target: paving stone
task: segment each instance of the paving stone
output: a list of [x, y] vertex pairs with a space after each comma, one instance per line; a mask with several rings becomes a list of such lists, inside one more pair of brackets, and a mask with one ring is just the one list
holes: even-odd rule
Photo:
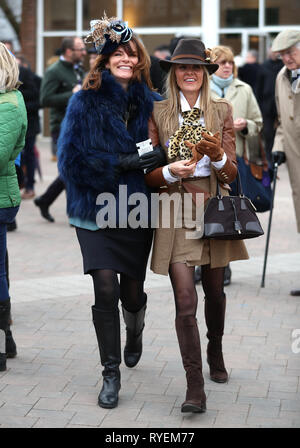
[[[251, 259], [232, 263], [232, 284], [226, 288], [227, 306], [223, 351], [230, 382], [223, 384], [211, 382], [205, 354], [207, 342], [202, 284], [197, 285], [198, 301], [197, 317], [202, 347], [203, 369], [207, 399], [207, 412], [203, 414], [181, 414], [181, 405], [185, 398], [186, 382], [174, 325], [175, 314], [174, 301], [169, 277], [156, 275], [148, 269], [145, 287], [148, 297], [143, 355], [138, 365], [131, 370], [121, 363], [121, 388], [118, 408], [107, 410], [98, 407], [97, 400], [102, 384], [102, 369], [91, 314], [91, 307], [94, 303], [92, 278], [82, 274], [82, 259], [77, 238], [65, 215], [66, 195], [60, 195], [51, 208], [56, 223], [50, 224], [43, 219], [32, 201], [23, 201], [17, 218], [18, 230], [8, 234], [13, 323], [12, 330], [18, 346], [18, 358], [8, 360], [8, 370], [0, 373], [0, 427], [53, 428], [217, 428], [300, 427], [300, 355], [292, 352], [293, 330], [299, 328], [300, 299], [289, 296], [289, 290], [298, 285], [300, 248], [300, 235], [296, 231], [291, 192], [286, 167], [281, 166], [273, 218], [265, 288], [260, 287], [266, 235], [246, 242]], [[38, 139], [44, 176], [43, 183], [38, 178], [35, 186], [37, 195], [42, 193], [57, 175], [57, 165], [50, 162], [50, 140]], [[121, 317], [121, 331], [122, 351], [126, 338], [125, 325]], [[268, 213], [259, 215], [265, 230], [268, 224]]]
[[236, 425], [246, 425], [246, 421], [248, 416], [248, 411], [243, 412], [239, 411], [236, 412], [232, 410], [228, 410], [228, 412], [225, 412], [219, 411], [214, 424], [215, 427], [236, 427]]

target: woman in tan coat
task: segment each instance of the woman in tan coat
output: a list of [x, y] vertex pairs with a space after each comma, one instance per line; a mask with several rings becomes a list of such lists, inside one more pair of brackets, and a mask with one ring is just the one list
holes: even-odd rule
[[237, 78], [237, 71], [234, 60], [234, 55], [231, 49], [225, 46], [217, 46], [212, 49], [211, 56], [211, 60], [219, 66], [218, 70], [212, 75], [210, 84], [213, 98], [225, 98], [232, 106], [233, 111], [234, 129], [236, 137], [236, 156], [242, 156], [245, 150], [248, 158], [250, 157], [249, 150], [248, 139], [259, 134], [262, 128], [263, 123], [260, 109], [251, 86], [242, 81]]
[[[228, 184], [234, 180], [237, 172], [235, 150], [235, 142], [231, 106], [224, 100], [211, 100], [208, 76], [219, 67], [209, 61], [209, 53], [199, 39], [181, 39], [175, 49], [170, 61], [160, 61], [161, 66], [168, 72], [167, 85], [168, 89], [167, 100], [155, 103], [153, 115], [160, 143], [165, 149], [169, 165], [156, 169], [146, 176], [148, 185], [159, 188], [159, 193], [179, 193], [184, 202], [184, 192], [201, 192], [204, 200], [216, 194], [216, 187], [219, 182], [223, 196], [228, 194]], [[175, 325], [184, 368], [186, 369], [187, 387], [186, 399], [181, 408], [182, 412], [204, 412], [206, 408], [206, 396], [204, 390], [200, 341], [196, 317], [197, 307], [197, 294], [194, 284], [194, 266], [202, 265], [202, 283], [205, 296], [205, 318], [208, 330], [207, 335], [209, 340], [207, 351], [211, 379], [216, 382], [226, 382], [228, 378], [222, 354], [222, 339], [224, 326], [226, 298], [223, 289], [224, 266], [231, 260], [244, 259], [249, 257], [242, 241], [224, 241], [197, 239], [190, 239], [187, 233], [192, 230], [175, 225], [183, 202], [174, 202], [174, 220], [168, 228], [163, 228], [160, 215], [160, 223], [155, 232], [151, 269], [156, 273], [165, 275], [169, 273], [175, 298], [176, 316]], [[194, 135], [181, 133], [190, 126], [195, 131]], [[199, 133], [204, 125], [211, 133], [203, 132], [200, 138]], [[157, 143], [154, 125], [151, 137]], [[193, 214], [197, 210], [193, 202]], [[190, 138], [192, 143], [183, 143]], [[166, 203], [162, 202], [162, 209]]]
[[[236, 155], [242, 157], [244, 153], [248, 158], [256, 159], [258, 155], [253, 145], [249, 146], [249, 140], [258, 135], [262, 128], [263, 122], [261, 112], [251, 86], [237, 78], [237, 70], [234, 60], [234, 55], [230, 47], [224, 46], [215, 46], [211, 52], [211, 60], [219, 66], [218, 70], [212, 75], [210, 84], [213, 98], [224, 98], [232, 104], [233, 116], [233, 121], [236, 140]], [[231, 270], [229, 264], [225, 269], [225, 275], [224, 286], [231, 284]]]

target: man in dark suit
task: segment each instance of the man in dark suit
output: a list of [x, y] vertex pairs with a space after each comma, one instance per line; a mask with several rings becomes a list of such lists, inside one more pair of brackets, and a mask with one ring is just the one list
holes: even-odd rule
[[272, 162], [272, 158], [271, 154], [276, 130], [277, 116], [277, 112], [275, 98], [275, 84], [277, 75], [283, 66], [282, 62], [275, 53], [270, 50], [269, 53], [269, 58], [261, 64], [260, 71], [257, 80], [257, 98], [263, 117], [263, 133], [266, 155], [270, 165]]
[[260, 65], [257, 61], [258, 54], [256, 50], [249, 50], [247, 54], [245, 64], [238, 69], [238, 77], [240, 80], [245, 82], [251, 86], [255, 95], [256, 95], [257, 79], [260, 69]]
[[26, 107], [28, 120], [28, 125], [24, 149], [23, 148], [21, 159], [21, 166], [26, 168], [25, 182], [24, 183], [25, 190], [22, 195], [22, 199], [29, 199], [35, 197], [34, 188], [34, 184], [35, 158], [34, 149], [36, 138], [40, 131], [39, 108], [40, 108], [39, 97], [39, 93], [41, 81], [41, 78], [31, 71], [22, 55], [16, 55], [19, 66], [19, 79], [22, 83], [19, 89], [23, 95]]
[[[58, 61], [51, 65], [46, 71], [41, 84], [40, 97], [41, 107], [50, 107], [50, 128], [53, 148], [55, 154], [61, 125], [67, 108], [68, 102], [72, 95], [80, 90], [84, 75], [84, 71], [81, 65], [86, 54], [86, 49], [83, 40], [79, 37], [65, 37], [62, 42], [61, 49], [62, 53]], [[39, 208], [42, 216], [50, 222], [54, 222], [54, 218], [49, 212], [49, 208], [59, 195], [66, 188], [59, 174], [43, 194], [34, 200], [35, 205]]]

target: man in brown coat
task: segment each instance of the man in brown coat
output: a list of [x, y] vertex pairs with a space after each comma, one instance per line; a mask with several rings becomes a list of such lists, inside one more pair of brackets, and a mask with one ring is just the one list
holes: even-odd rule
[[[273, 159], [279, 165], [286, 161], [288, 170], [292, 192], [297, 224], [297, 230], [300, 234], [300, 147], [299, 143], [300, 135], [300, 29], [297, 30], [285, 30], [278, 34], [272, 44], [272, 51], [280, 54], [284, 66], [278, 74], [276, 81], [275, 95], [279, 122], [272, 151]], [[291, 291], [291, 295], [296, 296], [300, 296], [300, 289]]]

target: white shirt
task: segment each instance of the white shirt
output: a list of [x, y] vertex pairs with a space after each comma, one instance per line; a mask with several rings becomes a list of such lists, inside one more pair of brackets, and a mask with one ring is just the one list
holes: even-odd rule
[[[194, 174], [194, 177], [205, 177], [211, 175], [211, 169], [210, 164], [212, 163], [215, 168], [219, 170], [225, 165], [227, 158], [225, 151], [222, 160], [215, 162], [211, 162], [209, 156], [205, 155], [197, 163]], [[168, 183], [172, 183], [178, 181], [178, 178], [171, 175], [168, 169], [168, 165], [163, 167], [163, 171], [162, 172], [165, 179]], [[181, 110], [183, 112], [192, 110], [188, 102], [182, 92], [180, 90], [180, 94]], [[194, 106], [195, 107], [200, 109], [200, 92], [199, 95]], [[205, 126], [204, 117], [200, 116], [199, 123], [203, 126]], [[180, 112], [179, 114], [179, 125], [181, 126], [183, 122], [183, 118]]]
[[[296, 69], [291, 71], [292, 75], [292, 78], [297, 78], [297, 79], [294, 80], [291, 86], [292, 92], [296, 94], [297, 93], [299, 93], [300, 89], [300, 69]], [[298, 75], [298, 78], [297, 77]]]

